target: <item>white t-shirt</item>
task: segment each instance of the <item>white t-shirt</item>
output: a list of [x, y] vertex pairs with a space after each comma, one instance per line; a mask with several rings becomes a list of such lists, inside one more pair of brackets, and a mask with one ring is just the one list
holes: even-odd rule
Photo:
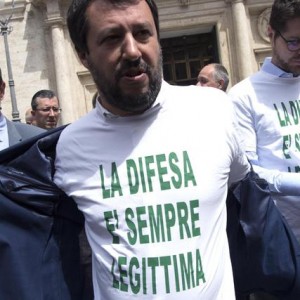
[[249, 154], [249, 158], [257, 163], [260, 168], [255, 169], [263, 178], [267, 179], [271, 186], [275, 186], [274, 191], [274, 198], [278, 207], [289, 223], [300, 242], [300, 173], [300, 81], [300, 77], [281, 78], [261, 70], [234, 86], [229, 92], [236, 109], [241, 132], [245, 141], [245, 149]]
[[233, 118], [233, 108], [225, 93], [213, 88], [187, 87], [175, 87], [164, 82], [159, 95], [152, 108], [140, 115], [128, 117], [119, 117], [110, 114], [99, 105], [92, 112], [66, 128], [61, 135], [57, 148], [55, 183], [74, 199], [85, 216], [87, 236], [93, 252], [93, 277], [95, 300], [151, 299], [228, 300], [235, 299], [231, 266], [226, 231], [226, 198], [229, 173], [232, 181], [242, 180], [248, 170], [248, 163], [241, 151], [234, 129]]

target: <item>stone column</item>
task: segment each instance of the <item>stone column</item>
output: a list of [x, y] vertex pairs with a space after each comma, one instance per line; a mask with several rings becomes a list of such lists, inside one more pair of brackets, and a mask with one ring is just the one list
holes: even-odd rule
[[243, 0], [229, 0], [232, 5], [233, 26], [234, 26], [236, 48], [237, 60], [237, 69], [239, 72], [239, 79], [242, 80], [250, 75], [254, 72], [253, 63], [255, 60], [254, 55], [253, 48], [250, 42], [250, 36], [249, 31], [250, 29], [248, 15], [247, 17], [245, 6]]
[[57, 93], [60, 103], [61, 109], [62, 107], [61, 122], [62, 124], [66, 124], [74, 121], [74, 116], [72, 99], [71, 95], [70, 78], [68, 62], [66, 50], [67, 45], [64, 34], [64, 27], [65, 23], [63, 18], [60, 16], [60, 12], [59, 7], [57, 0], [51, 0], [47, 2], [47, 18], [46, 23], [49, 27], [51, 33], [53, 48], [54, 61], [54, 65], [56, 80]]

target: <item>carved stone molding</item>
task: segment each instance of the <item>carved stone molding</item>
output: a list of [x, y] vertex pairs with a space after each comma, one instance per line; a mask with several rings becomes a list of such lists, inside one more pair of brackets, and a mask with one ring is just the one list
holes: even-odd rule
[[182, 7], [183, 6], [189, 6], [189, 2], [191, 1], [187, 0], [179, 0], [179, 1]]
[[271, 8], [267, 8], [259, 15], [257, 24], [258, 28], [258, 32], [262, 39], [267, 42], [270, 42], [269, 38], [267, 34], [267, 29], [268, 27], [271, 10]]
[[15, 5], [13, 9], [12, 10], [11, 3], [5, 3], [5, 6], [1, 9], [0, 10], [0, 19], [4, 19], [11, 15], [12, 15], [11, 20], [19, 20], [24, 18], [25, 8], [26, 10], [26, 5], [25, 1], [18, 1], [18, 3], [15, 3]]
[[51, 16], [49, 16], [45, 21], [45, 25], [49, 27], [58, 26], [60, 27], [65, 25], [66, 23], [65, 19], [62, 17], [58, 15], [57, 16], [53, 15]]
[[231, 4], [244, 3], [244, 0], [225, 0], [223, 1], [227, 4]]

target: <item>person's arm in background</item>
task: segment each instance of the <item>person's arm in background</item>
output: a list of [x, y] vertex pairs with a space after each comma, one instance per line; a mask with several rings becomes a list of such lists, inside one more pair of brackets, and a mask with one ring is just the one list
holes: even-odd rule
[[254, 171], [262, 178], [266, 180], [269, 185], [270, 191], [281, 194], [289, 195], [300, 196], [300, 173], [282, 172], [283, 171], [273, 170], [267, 169], [259, 166], [259, 162], [255, 159], [256, 153], [248, 152], [247, 155], [249, 159], [253, 166]]

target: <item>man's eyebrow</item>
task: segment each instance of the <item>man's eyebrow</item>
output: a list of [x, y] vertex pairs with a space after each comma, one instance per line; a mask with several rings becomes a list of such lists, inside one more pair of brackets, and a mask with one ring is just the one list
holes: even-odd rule
[[116, 25], [111, 25], [104, 28], [101, 28], [97, 33], [97, 35], [102, 35], [109, 34], [109, 33], [118, 31], [122, 28], [120, 26]]
[[142, 22], [138, 22], [133, 25], [138, 27], [140, 26], [141, 27], [152, 27], [152, 23], [148, 21], [144, 21]]
[[[104, 37], [109, 34], [114, 33], [122, 32], [124, 29], [125, 28], [121, 25], [123, 24], [109, 24], [104, 27], [100, 28], [96, 33], [95, 32], [96, 38], [99, 42], [103, 36]], [[138, 20], [133, 24], [131, 25], [131, 29], [134, 30], [148, 29], [152, 36], [155, 32], [155, 27], [150, 21]]]
[[96, 39], [97, 43], [101, 42], [102, 40], [102, 39], [111, 34], [117, 33], [121, 31], [121, 27], [119, 26], [113, 25], [111, 26], [99, 29], [95, 34]]

